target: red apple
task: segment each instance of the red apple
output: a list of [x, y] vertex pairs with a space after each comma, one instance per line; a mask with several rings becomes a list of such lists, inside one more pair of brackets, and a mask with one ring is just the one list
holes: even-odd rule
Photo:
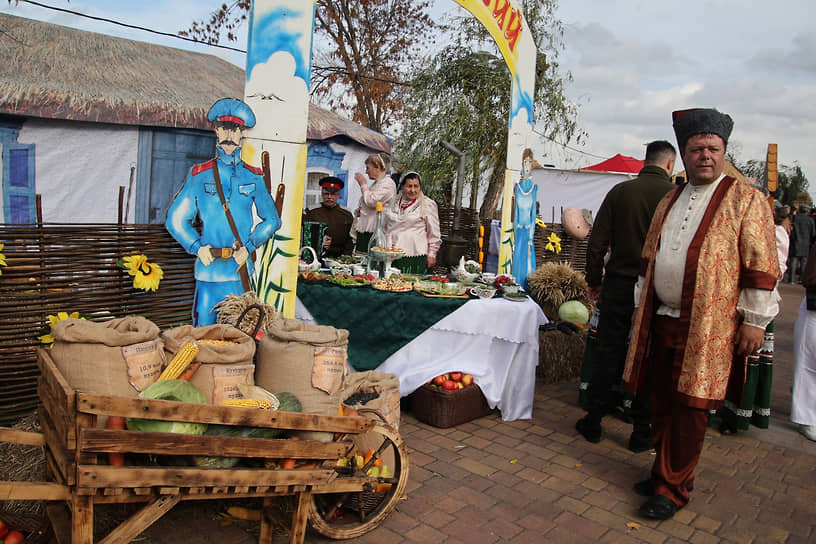
[[462, 377], [461, 382], [466, 386], [470, 386], [473, 382], [473, 376], [469, 374], [464, 374]]
[[458, 389], [458, 387], [457, 382], [451, 381], [453, 380], [445, 380], [443, 384], [442, 385], [443, 389], [448, 390], [454, 390]]
[[456, 382], [460, 382], [462, 380], [463, 374], [462, 372], [451, 372], [450, 375], [450, 379]]
[[433, 384], [439, 386], [443, 385], [444, 381], [446, 381], [446, 379], [444, 375], [440, 375], [433, 378]]

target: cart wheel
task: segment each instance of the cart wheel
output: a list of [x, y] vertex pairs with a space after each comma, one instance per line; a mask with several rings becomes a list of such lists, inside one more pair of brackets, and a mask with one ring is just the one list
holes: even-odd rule
[[[345, 473], [339, 473], [336, 482], [349, 477], [363, 479], [360, 489], [346, 493], [313, 494], [309, 517], [312, 527], [324, 536], [334, 539], [348, 539], [358, 537], [374, 529], [382, 523], [396, 506], [405, 491], [407, 485], [409, 470], [407, 448], [401, 436], [390, 425], [376, 424], [370, 431], [363, 435], [351, 435], [352, 440], [365, 439], [367, 447], [376, 451], [378, 456], [393, 463], [392, 478], [388, 479], [366, 477], [365, 473], [366, 467], [357, 467]], [[391, 483], [390, 489], [379, 493], [375, 492], [378, 483]], [[347, 455], [350, 460], [356, 451], [352, 451]]]

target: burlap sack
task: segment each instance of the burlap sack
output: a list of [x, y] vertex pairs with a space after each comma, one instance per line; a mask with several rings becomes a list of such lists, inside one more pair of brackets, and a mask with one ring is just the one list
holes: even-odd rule
[[[278, 316], [268, 328], [259, 344], [255, 378], [256, 384], [274, 393], [287, 391], [293, 393], [301, 403], [303, 412], [338, 415], [340, 395], [349, 371], [347, 359], [348, 331], [328, 326], [310, 325], [297, 320]], [[331, 440], [331, 433], [298, 433], [303, 439], [322, 440]]]
[[79, 319], [69, 319], [58, 322], [50, 329], [55, 341], [51, 351], [51, 356], [59, 370], [74, 389], [98, 394], [125, 397], [134, 397], [158, 377], [164, 364], [164, 352], [159, 337], [159, 328], [144, 317], [130, 316], [103, 322], [96, 322]]
[[237, 389], [237, 383], [254, 384], [254, 369], [255, 341], [245, 333], [231, 325], [219, 324], [202, 327], [196, 327], [185, 325], [162, 332], [161, 336], [164, 341], [168, 362], [188, 341], [207, 340], [222, 340], [232, 342], [228, 345], [209, 345], [205, 343], [199, 343], [199, 351], [194, 361], [202, 363], [190, 381], [204, 393], [209, 403], [218, 404], [225, 400], [243, 397]]
[[[383, 416], [386, 422], [397, 430], [399, 429], [400, 413], [400, 398], [399, 379], [397, 375], [375, 371], [356, 372], [348, 376], [341, 396], [343, 404], [355, 410], [362, 408], [373, 409]], [[349, 398], [360, 393], [376, 393], [378, 396], [363, 404], [355, 404], [347, 402]], [[378, 419], [376, 415], [370, 414], [363, 414], [367, 417]]]

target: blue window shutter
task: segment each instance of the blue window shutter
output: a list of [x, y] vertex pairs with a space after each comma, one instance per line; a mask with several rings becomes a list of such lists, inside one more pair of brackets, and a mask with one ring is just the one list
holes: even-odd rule
[[4, 202], [4, 222], [15, 224], [34, 223], [36, 219], [36, 203], [34, 170], [34, 144], [19, 144], [15, 142], [9, 142], [7, 138], [3, 146], [3, 170], [2, 174]]

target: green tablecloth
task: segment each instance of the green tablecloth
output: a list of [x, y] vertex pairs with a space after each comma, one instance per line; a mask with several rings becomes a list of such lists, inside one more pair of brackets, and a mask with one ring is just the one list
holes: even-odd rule
[[357, 370], [368, 370], [375, 369], [390, 356], [445, 316], [459, 308], [468, 299], [442, 298], [429, 298], [415, 292], [393, 293], [378, 291], [367, 286], [346, 288], [327, 283], [308, 284], [299, 281], [297, 289], [298, 298], [318, 323], [349, 330], [348, 362]]

